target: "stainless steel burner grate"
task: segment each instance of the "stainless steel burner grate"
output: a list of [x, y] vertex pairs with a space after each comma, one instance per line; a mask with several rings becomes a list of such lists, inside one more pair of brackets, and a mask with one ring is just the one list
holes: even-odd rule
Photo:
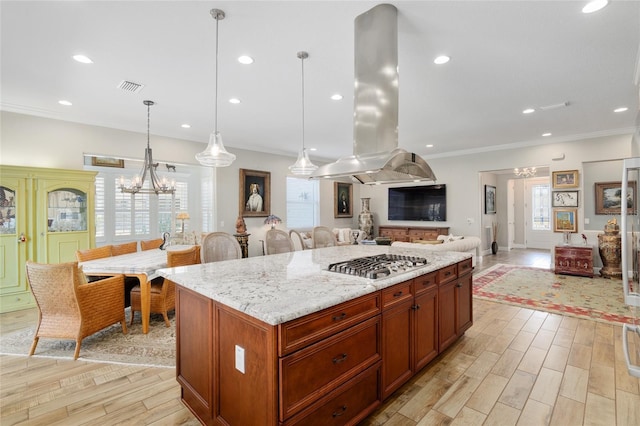
[[371, 279], [377, 279], [386, 277], [396, 273], [407, 271], [417, 267], [425, 266], [427, 262], [426, 258], [392, 254], [383, 254], [379, 255], [352, 259], [347, 261], [330, 264], [328, 270], [334, 272], [358, 276]]

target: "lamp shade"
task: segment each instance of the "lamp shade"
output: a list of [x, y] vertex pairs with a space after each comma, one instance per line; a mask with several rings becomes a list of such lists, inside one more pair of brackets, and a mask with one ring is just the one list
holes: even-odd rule
[[186, 212], [181, 212], [177, 214], [176, 218], [182, 220], [186, 220], [190, 219], [190, 217], [188, 213]]
[[272, 228], [274, 228], [276, 224], [278, 224], [282, 222], [282, 220], [278, 217], [274, 215], [270, 215], [264, 220], [264, 224], [271, 225]]
[[291, 173], [295, 175], [309, 175], [313, 173], [319, 166], [314, 165], [309, 158], [307, 150], [303, 147], [299, 152], [297, 160], [293, 165], [289, 166]]
[[206, 148], [203, 152], [196, 154], [196, 158], [203, 166], [224, 167], [231, 165], [236, 158], [234, 154], [229, 153], [225, 148], [220, 133], [216, 131], [210, 135], [209, 142]]

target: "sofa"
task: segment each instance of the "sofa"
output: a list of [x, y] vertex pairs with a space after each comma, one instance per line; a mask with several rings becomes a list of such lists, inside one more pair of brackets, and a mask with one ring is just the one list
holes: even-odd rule
[[439, 235], [437, 240], [416, 240], [412, 242], [402, 242], [396, 241], [392, 243], [393, 247], [409, 248], [423, 251], [434, 252], [448, 251], [467, 252], [472, 254], [472, 260], [473, 266], [475, 266], [477, 257], [480, 256], [480, 249], [481, 241], [479, 237], [472, 236]]

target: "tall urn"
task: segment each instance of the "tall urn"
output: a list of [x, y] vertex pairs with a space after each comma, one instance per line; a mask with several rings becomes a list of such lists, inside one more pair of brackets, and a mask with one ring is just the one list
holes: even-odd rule
[[373, 239], [373, 216], [369, 209], [370, 203], [370, 198], [361, 198], [362, 204], [361, 212], [358, 216], [358, 223], [360, 231], [362, 231], [363, 235], [362, 240], [369, 240]]
[[604, 234], [599, 234], [598, 239], [599, 253], [602, 260], [603, 266], [600, 271], [600, 275], [605, 278], [622, 279], [621, 260], [621, 237], [619, 234], [619, 226], [618, 226], [615, 218], [608, 221], [604, 228], [605, 232]]

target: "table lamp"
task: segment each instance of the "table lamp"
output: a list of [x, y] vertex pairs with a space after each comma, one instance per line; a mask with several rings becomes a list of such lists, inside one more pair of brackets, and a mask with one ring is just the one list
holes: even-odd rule
[[274, 215], [270, 215], [265, 219], [264, 224], [266, 224], [271, 225], [271, 229], [274, 229], [276, 224], [278, 224], [282, 222], [280, 218]]
[[185, 220], [187, 220], [191, 218], [187, 212], [181, 212], [177, 214], [176, 219], [181, 220], [181, 233], [184, 234], [184, 224]]

